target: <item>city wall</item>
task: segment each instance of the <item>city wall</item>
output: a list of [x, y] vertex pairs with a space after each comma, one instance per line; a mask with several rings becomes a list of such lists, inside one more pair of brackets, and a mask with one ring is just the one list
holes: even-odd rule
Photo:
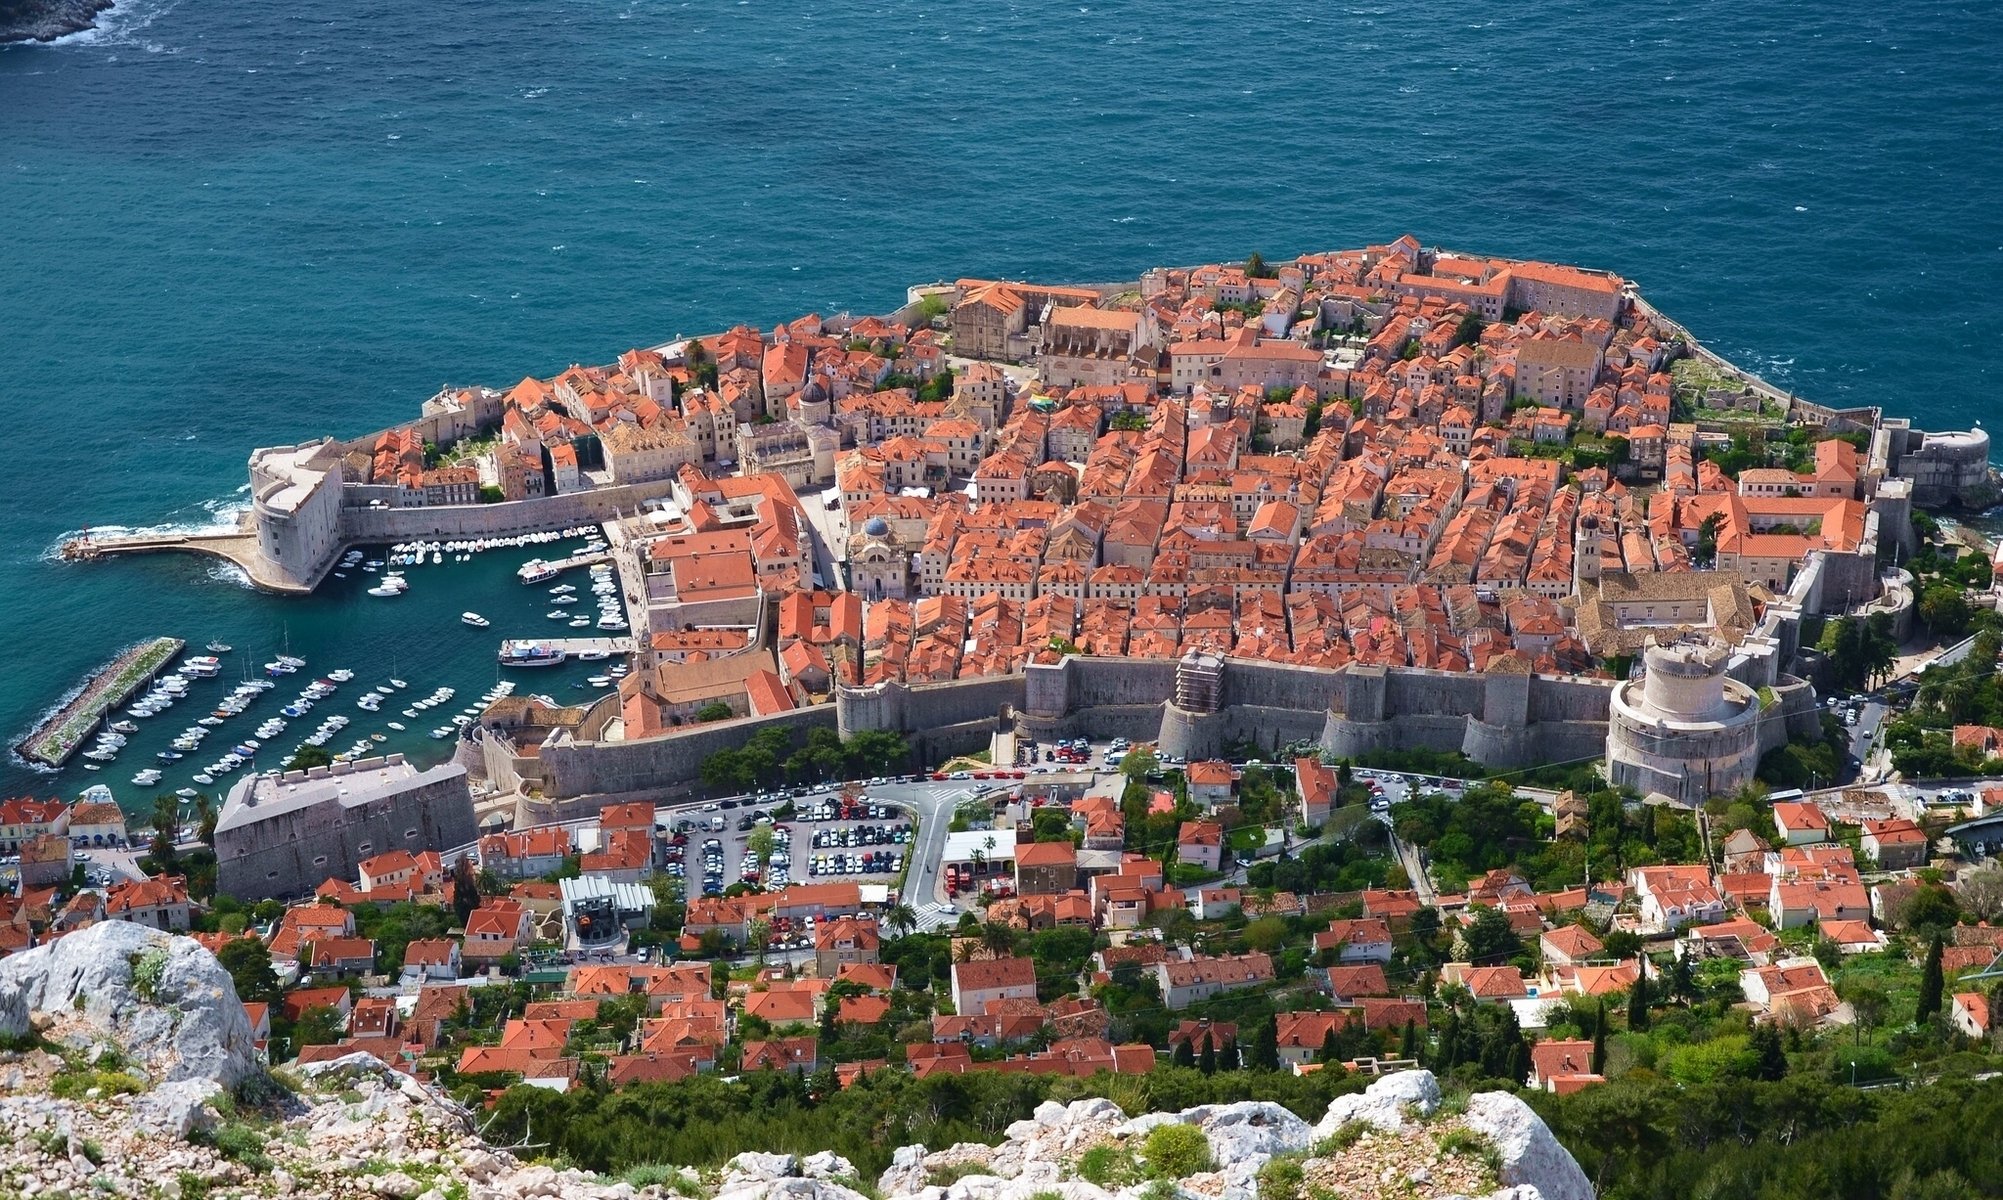
[[[703, 760], [719, 750], [738, 748], [763, 728], [785, 727], [800, 742], [811, 728], [834, 728], [836, 715], [831, 706], [823, 705], [762, 717], [710, 722], [654, 737], [627, 741], [580, 741], [561, 731], [544, 742], [539, 753], [543, 795], [559, 802], [608, 793], [658, 792], [665, 785], [698, 778]], [[595, 812], [602, 800], [591, 803], [577, 816]]]
[[347, 543], [389, 543], [414, 540], [506, 536], [574, 525], [597, 524], [639, 509], [644, 502], [670, 495], [674, 480], [660, 480], [574, 493], [491, 504], [397, 508], [343, 507], [340, 519], [340, 536]]

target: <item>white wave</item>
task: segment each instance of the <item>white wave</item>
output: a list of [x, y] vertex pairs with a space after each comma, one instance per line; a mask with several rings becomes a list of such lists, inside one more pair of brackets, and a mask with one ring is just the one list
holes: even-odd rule
[[57, 39], [49, 44], [56, 46], [136, 46], [150, 53], [170, 53], [178, 50], [147, 41], [137, 36], [179, 6], [180, 0], [119, 0], [114, 6], [96, 15], [94, 27]]
[[247, 574], [233, 562], [217, 559], [211, 561], [206, 574], [207, 578], [217, 582], [236, 586], [245, 590], [254, 590]]

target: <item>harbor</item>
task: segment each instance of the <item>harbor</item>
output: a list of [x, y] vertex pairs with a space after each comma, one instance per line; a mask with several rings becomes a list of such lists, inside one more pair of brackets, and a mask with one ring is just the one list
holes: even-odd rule
[[16, 747], [19, 754], [28, 761], [51, 767], [62, 767], [102, 723], [108, 713], [153, 679], [183, 648], [186, 642], [172, 637], [158, 637], [131, 647], [94, 674], [75, 696], [52, 713]]
[[[590, 703], [626, 672], [633, 639], [616, 629], [571, 629], [569, 621], [623, 621], [614, 596], [599, 595], [577, 574], [575, 617], [550, 622], [548, 588], [521, 586], [516, 572], [532, 557], [579, 558], [601, 531], [593, 525], [530, 536], [435, 543], [351, 546], [309, 596], [282, 598], [253, 592], [218, 578], [196, 560], [154, 555], [133, 561], [127, 571], [155, 578], [139, 585], [159, 598], [155, 620], [180, 637], [113, 699], [108, 681], [126, 673], [127, 654], [89, 673], [94, 683], [20, 739], [7, 772], [9, 794], [75, 794], [91, 783], [105, 783], [129, 815], [144, 816], [161, 793], [220, 797], [249, 772], [279, 768], [306, 744], [334, 757], [402, 752], [414, 764], [442, 762], [456, 752], [461, 734], [495, 694], [538, 695], [555, 706]], [[178, 707], [151, 717], [119, 712], [185, 647], [221, 646], [219, 678], [193, 677]], [[563, 663], [517, 676], [495, 661], [498, 640], [536, 637], [545, 629], [562, 633]], [[102, 759], [77, 759], [108, 719], [122, 727]], [[65, 728], [68, 753], [44, 758], [28, 753]], [[272, 672], [288, 658], [299, 663], [291, 672]], [[474, 609], [484, 626], [464, 619]]]

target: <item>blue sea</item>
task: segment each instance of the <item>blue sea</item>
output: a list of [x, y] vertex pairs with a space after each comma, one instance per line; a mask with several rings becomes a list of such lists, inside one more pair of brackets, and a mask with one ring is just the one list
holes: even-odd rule
[[[90, 669], [141, 635], [226, 640], [259, 662], [286, 645], [313, 665], [476, 691], [492, 682], [497, 635], [544, 632], [539, 605], [494, 561], [413, 571], [410, 597], [375, 602], [351, 582], [305, 601], [258, 597], [211, 564], [167, 558], [78, 566], [51, 561], [58, 539], [85, 526], [203, 525], [240, 507], [249, 448], [397, 422], [445, 382], [504, 384], [677, 335], [819, 311], [892, 309], [910, 283], [969, 275], [1124, 280], [1151, 266], [1350, 247], [1412, 232], [1431, 244], [1619, 269], [1720, 352], [1818, 401], [1880, 404], [1933, 428], [1996, 418], [2003, 326], [2003, 7], [1992, 3], [1585, 4], [1030, 2], [649, 3], [645, 1], [121, 0], [95, 30], [52, 45], [0, 47], [0, 379], [10, 467], [0, 494], [0, 730], [10, 742]], [[183, 704], [97, 777], [0, 765], [0, 794], [70, 794], [100, 778], [133, 807], [150, 803], [125, 782], [200, 706]], [[456, 623], [464, 607], [496, 618], [479, 634]], [[438, 753], [415, 728], [394, 747]], [[576, 698], [570, 674], [535, 682]]]

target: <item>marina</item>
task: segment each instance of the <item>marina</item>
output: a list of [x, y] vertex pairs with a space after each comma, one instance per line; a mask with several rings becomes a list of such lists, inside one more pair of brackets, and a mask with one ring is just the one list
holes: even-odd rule
[[[450, 757], [464, 723], [447, 723], [496, 687], [513, 690], [495, 656], [496, 639], [556, 632], [583, 634], [543, 618], [552, 596], [518, 584], [516, 570], [532, 556], [579, 548], [600, 531], [590, 526], [531, 537], [492, 539], [479, 550], [440, 546], [441, 562], [399, 562], [416, 549], [382, 544], [351, 546], [336, 563], [345, 578], [326, 577], [309, 597], [270, 597], [236, 588], [184, 588], [162, 583], [162, 623], [214, 665], [198, 663], [184, 681], [185, 691], [146, 713], [92, 704], [66, 767], [15, 757], [9, 782], [17, 791], [76, 791], [98, 770], [128, 814], [143, 816], [159, 794], [183, 790], [219, 798], [253, 770], [277, 769], [311, 738], [329, 755], [345, 754], [363, 739], [369, 754], [400, 752], [425, 765]], [[525, 690], [572, 697], [589, 677], [624, 662], [632, 640], [581, 636], [555, 641], [566, 648], [564, 661], [535, 671]], [[578, 600], [568, 607], [595, 622], [601, 611], [586, 579], [575, 575]], [[171, 575], [199, 567], [155, 556], [132, 569]], [[368, 593], [392, 573], [402, 576], [407, 587], [393, 603]], [[315, 680], [341, 686], [337, 695], [320, 698], [301, 694]], [[457, 703], [419, 705], [437, 689], [451, 689]], [[94, 729], [125, 739], [123, 745], [92, 744]], [[339, 714], [351, 723], [320, 736], [322, 722]], [[119, 698], [130, 704], [146, 689], [142, 678]], [[470, 611], [488, 622], [484, 627], [464, 619]], [[174, 668], [170, 652], [155, 675]]]
[[120, 705], [151, 680], [186, 646], [184, 640], [163, 636], [131, 647], [93, 675], [76, 696], [52, 713], [16, 747], [22, 758], [51, 767], [61, 767], [81, 746], [85, 738], [104, 720], [106, 713]]

